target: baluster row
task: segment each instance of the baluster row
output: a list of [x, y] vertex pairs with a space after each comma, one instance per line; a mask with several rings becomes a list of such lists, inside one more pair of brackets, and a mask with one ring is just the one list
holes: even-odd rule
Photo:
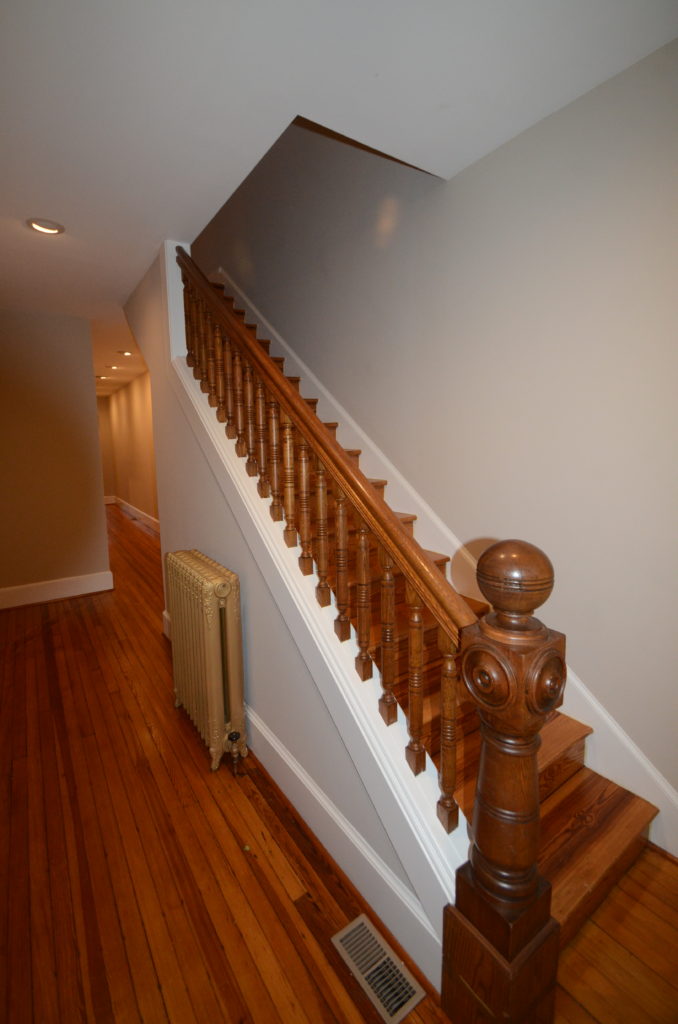
[[[285, 520], [283, 536], [288, 546], [300, 545], [299, 567], [305, 575], [317, 571], [316, 597], [323, 607], [331, 603], [330, 579], [333, 571], [336, 609], [335, 632], [342, 641], [350, 636], [353, 610], [358, 648], [355, 664], [361, 680], [371, 678], [373, 661], [371, 656], [373, 607], [372, 581], [372, 538], [367, 524], [352, 508], [343, 489], [329, 476], [322, 459], [314, 454], [305, 438], [257, 374], [250, 360], [210, 313], [188, 285], [184, 291], [188, 363], [229, 438], [234, 439], [236, 454], [246, 458], [246, 472], [258, 478], [258, 494], [271, 499], [270, 514], [275, 521]], [[454, 796], [456, 781], [456, 752], [455, 725], [457, 702], [457, 683], [454, 640], [438, 629], [438, 649], [440, 656], [441, 721], [438, 817], [449, 833], [456, 826], [458, 811]], [[398, 704], [395, 691], [400, 664], [397, 634], [396, 560], [383, 545], [377, 545], [375, 558], [379, 570], [377, 604], [380, 629], [381, 716], [388, 725], [396, 721]], [[424, 769], [426, 754], [423, 737], [424, 683], [424, 605], [415, 588], [405, 586], [407, 614], [407, 697], [409, 740], [406, 749], [406, 758], [415, 775]], [[352, 563], [355, 595], [351, 609], [350, 580]], [[334, 518], [333, 546], [329, 525]]]

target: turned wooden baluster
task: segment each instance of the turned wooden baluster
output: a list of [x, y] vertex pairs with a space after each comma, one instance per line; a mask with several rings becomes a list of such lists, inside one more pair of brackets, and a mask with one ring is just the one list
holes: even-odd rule
[[249, 476], [256, 476], [258, 469], [256, 457], [255, 412], [255, 403], [254, 374], [253, 367], [246, 359], [243, 365], [243, 384], [245, 411], [245, 432], [247, 456], [246, 471]]
[[311, 548], [311, 501], [310, 497], [311, 475], [311, 449], [302, 434], [297, 433], [298, 439], [298, 520], [299, 540], [301, 551], [298, 561], [302, 573], [308, 576], [313, 570], [313, 560]]
[[259, 495], [263, 498], [270, 496], [271, 492], [268, 470], [267, 416], [266, 390], [261, 379], [257, 377], [255, 381], [255, 430], [256, 456], [259, 473], [259, 478], [257, 486]]
[[203, 345], [201, 321], [202, 300], [195, 294], [193, 306], [194, 349], [193, 375], [196, 380], [200, 380], [201, 376], [201, 363], [203, 352]]
[[216, 413], [217, 421], [221, 423], [225, 423], [227, 418], [226, 399], [226, 388], [224, 362], [224, 345], [221, 327], [218, 323], [214, 323], [214, 332], [215, 368], [216, 386]]
[[389, 552], [380, 545], [379, 550], [379, 560], [382, 573], [381, 583], [381, 676], [382, 694], [379, 701], [380, 714], [387, 725], [393, 724], [397, 719], [397, 703], [393, 690], [396, 672], [396, 617], [394, 561]]
[[280, 411], [279, 405], [271, 393], [269, 394], [267, 404], [268, 434], [268, 463], [270, 478], [270, 488], [272, 500], [269, 510], [273, 521], [281, 521], [284, 515], [281, 452], [281, 434]]
[[237, 429], [235, 419], [235, 396], [234, 373], [233, 346], [227, 333], [223, 338], [224, 379], [225, 385], [225, 407], [226, 411], [225, 430], [226, 436], [230, 439], [235, 439], [237, 436]]
[[356, 514], [357, 524], [356, 573], [356, 601], [357, 639], [359, 651], [355, 659], [355, 666], [361, 680], [366, 680], [372, 677], [372, 660], [369, 654], [369, 648], [371, 628], [370, 557], [369, 530], [362, 518]]
[[215, 340], [214, 328], [209, 310], [205, 311], [205, 328], [207, 344], [207, 387], [208, 403], [210, 407], [216, 408], [218, 404], [216, 388], [216, 363]]
[[445, 908], [444, 955], [442, 1001], [444, 1010], [457, 1021], [471, 1022], [501, 1021], [510, 1024], [547, 1024], [552, 1020], [559, 944], [559, 926], [550, 916], [550, 885], [538, 874], [539, 800], [537, 757], [542, 726], [561, 701], [565, 678], [565, 637], [541, 624], [531, 613], [547, 599], [553, 587], [553, 570], [547, 556], [526, 542], [508, 541], [493, 545], [479, 560], [477, 576], [481, 591], [496, 610], [461, 632], [461, 676], [477, 706], [481, 721], [481, 756], [472, 826], [470, 860], [457, 871], [456, 906]]
[[347, 499], [345, 494], [335, 482], [335, 557], [336, 579], [336, 600], [337, 614], [334, 624], [335, 633], [342, 642], [350, 637], [348, 564], [349, 544], [348, 516]]
[[322, 607], [328, 606], [331, 601], [331, 591], [327, 580], [329, 567], [328, 513], [327, 477], [324, 465], [321, 459], [317, 457], [316, 462], [315, 482], [316, 500], [316, 569], [318, 580], [316, 587], [316, 598]]
[[422, 742], [423, 718], [423, 601], [415, 589], [407, 584], [406, 591], [406, 598], [409, 609], [409, 626], [408, 630], [409, 650], [408, 707], [408, 727], [410, 740], [406, 748], [406, 759], [414, 774], [418, 774], [424, 769], [426, 752]]
[[441, 671], [440, 756], [439, 785], [441, 793], [437, 806], [438, 817], [448, 833], [454, 831], [458, 823], [458, 809], [454, 796], [456, 785], [456, 736], [457, 692], [458, 680], [456, 666], [456, 644], [443, 629], [438, 630], [438, 647], [443, 659]]
[[203, 301], [199, 299], [198, 308], [199, 340], [199, 356], [198, 377], [200, 384], [201, 391], [207, 393], [209, 389], [208, 380], [208, 347], [207, 312]]
[[194, 348], [195, 346], [195, 335], [193, 319], [194, 295], [186, 276], [182, 272], [184, 307], [185, 330], [187, 354], [186, 357], [186, 362], [189, 367], [193, 367], [195, 362]]
[[294, 547], [297, 543], [296, 508], [295, 491], [295, 460], [294, 425], [284, 409], [281, 413], [283, 468], [283, 498], [285, 521], [283, 536], [288, 547]]
[[240, 457], [244, 457], [247, 453], [247, 447], [245, 431], [245, 412], [243, 388], [243, 362], [239, 350], [232, 345], [234, 413], [236, 436], [235, 452]]

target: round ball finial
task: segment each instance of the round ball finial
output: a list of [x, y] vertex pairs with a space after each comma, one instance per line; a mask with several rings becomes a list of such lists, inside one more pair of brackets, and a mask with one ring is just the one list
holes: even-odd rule
[[538, 548], [530, 543], [518, 540], [506, 540], [494, 544], [485, 551], [479, 560], [477, 568], [477, 581], [481, 592], [497, 611], [513, 616], [529, 615], [546, 601], [552, 592], [554, 580], [553, 567], [548, 557]]

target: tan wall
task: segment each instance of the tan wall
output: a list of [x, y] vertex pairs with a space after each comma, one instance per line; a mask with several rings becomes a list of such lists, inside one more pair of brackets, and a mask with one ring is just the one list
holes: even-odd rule
[[145, 373], [109, 397], [109, 415], [114, 471], [114, 490], [109, 492], [155, 519], [158, 517], [154, 445], [152, 419], [151, 383], [149, 373]]
[[0, 490], [1, 502], [0, 543], [0, 588], [107, 572], [109, 567], [93, 369], [88, 322], [65, 316], [0, 310]]
[[555, 562], [556, 587], [542, 617], [568, 635], [570, 665], [667, 779], [678, 781], [675, 732], [677, 649], [675, 639], [678, 403], [675, 396], [678, 369], [676, 268], [678, 133], [678, 43], [674, 43], [543, 121], [447, 183], [295, 127], [286, 132], [193, 246], [193, 255], [208, 273], [221, 265], [447, 524], [472, 548], [478, 538], [521, 536], [543, 547]]
[[115, 466], [110, 411], [110, 396], [97, 397], [97, 409], [99, 428], [99, 434], [101, 450], [103, 483], [105, 496], [115, 496], [116, 492]]

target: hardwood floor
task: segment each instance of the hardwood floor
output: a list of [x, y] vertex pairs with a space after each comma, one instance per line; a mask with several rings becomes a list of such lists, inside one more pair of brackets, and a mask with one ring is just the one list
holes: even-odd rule
[[[328, 937], [367, 908], [252, 756], [243, 763], [244, 774], [236, 780], [226, 768], [210, 773], [208, 756], [187, 717], [173, 706], [169, 646], [159, 631], [163, 606], [158, 541], [148, 529], [109, 505], [111, 561], [117, 588], [109, 593], [0, 612], [0, 1021], [16, 1024], [135, 1022], [186, 1024], [212, 1022], [368, 1023], [380, 1019], [335, 953]], [[678, 1021], [678, 867], [649, 849], [562, 955], [557, 1021]], [[414, 1024], [444, 1020], [431, 994], [408, 1019]]]

